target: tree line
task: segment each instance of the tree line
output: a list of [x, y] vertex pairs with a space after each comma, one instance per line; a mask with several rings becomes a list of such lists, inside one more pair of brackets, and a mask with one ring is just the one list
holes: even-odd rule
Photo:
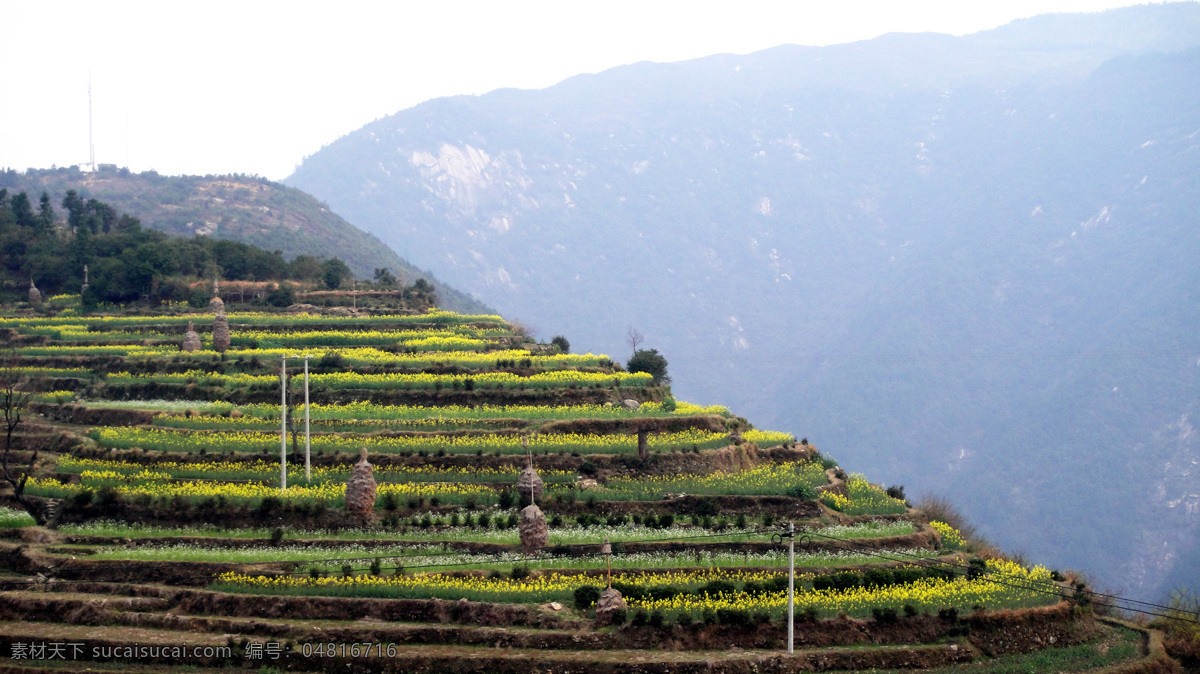
[[[248, 244], [208, 237], [176, 238], [142, 226], [138, 218], [118, 212], [103, 201], [84, 198], [71, 189], [60, 203], [66, 217], [60, 220], [47, 193], [42, 194], [36, 205], [26, 192], [12, 193], [0, 188], [0, 263], [5, 301], [23, 298], [32, 280], [45, 297], [63, 293], [80, 293], [87, 267], [87, 288], [82, 298], [86, 307], [102, 303], [125, 304], [142, 301], [154, 304], [194, 300], [206, 291], [192, 288], [196, 280], [263, 281], [316, 283], [333, 290], [348, 285], [353, 276], [348, 266], [337, 257], [322, 259], [304, 254], [286, 261], [281, 251], [270, 251]], [[375, 286], [394, 287], [401, 285], [387, 269], [376, 270]]]

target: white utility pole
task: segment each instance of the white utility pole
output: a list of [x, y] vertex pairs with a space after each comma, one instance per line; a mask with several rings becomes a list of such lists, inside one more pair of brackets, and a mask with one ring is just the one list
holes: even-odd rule
[[287, 477], [286, 473], [287, 467], [286, 447], [287, 425], [287, 399], [286, 356], [282, 356], [281, 359], [281, 489], [287, 489]]
[[794, 526], [794, 522], [789, 522], [788, 530], [789, 540], [789, 568], [788, 591], [788, 641], [787, 654], [793, 654], [794, 632]]
[[304, 396], [305, 418], [305, 467], [306, 483], [311, 483], [310, 440], [310, 416], [309, 393], [309, 375], [308, 368], [310, 355], [304, 355]]

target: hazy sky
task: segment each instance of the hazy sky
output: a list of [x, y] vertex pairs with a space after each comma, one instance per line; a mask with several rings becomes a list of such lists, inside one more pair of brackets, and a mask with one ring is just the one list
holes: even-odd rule
[[1039, 13], [1091, 11], [1137, 3], [1126, 0], [903, 1], [890, 0], [687, 2], [624, 1], [482, 2], [286, 2], [159, 0], [153, 2], [0, 0], [0, 168], [39, 168], [88, 162], [88, 83], [92, 84], [96, 161], [173, 174], [250, 173], [284, 179], [307, 154], [370, 121], [438, 96], [480, 93], [503, 87], [542, 88], [571, 76], [644, 60], [677, 61], [723, 52], [746, 53], [786, 43], [821, 45], [868, 39], [891, 31], [966, 34]]

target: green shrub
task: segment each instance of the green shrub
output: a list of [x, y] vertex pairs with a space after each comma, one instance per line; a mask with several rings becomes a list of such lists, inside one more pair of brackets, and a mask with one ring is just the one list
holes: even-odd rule
[[624, 599], [638, 601], [647, 599], [650, 595], [648, 589], [643, 586], [633, 583], [617, 582], [613, 582], [612, 586], [621, 593]]
[[394, 492], [388, 492], [383, 495], [382, 504], [384, 509], [390, 512], [395, 511], [398, 507], [398, 500]]
[[717, 610], [717, 619], [720, 624], [736, 627], [744, 627], [750, 625], [750, 614], [746, 610], [723, 608]]
[[717, 617], [716, 612], [712, 609], [707, 607], [701, 610], [701, 620], [706, 625], [711, 625], [717, 623]]
[[259, 505], [258, 510], [259, 514], [263, 516], [268, 516], [281, 510], [283, 503], [278, 497], [272, 496], [267, 496], [262, 499]]
[[973, 558], [969, 560], [969, 566], [967, 572], [967, 580], [975, 580], [985, 575], [987, 570], [985, 560], [978, 558]]
[[731, 582], [719, 579], [711, 581], [700, 588], [701, 592], [706, 592], [711, 595], [715, 596], [721, 593], [734, 593], [735, 587]]
[[874, 607], [871, 609], [874, 620], [882, 624], [890, 624], [896, 622], [897, 616], [895, 609], [889, 608]]
[[573, 597], [575, 607], [580, 610], [585, 610], [594, 606], [597, 602], [601, 593], [601, 589], [596, 586], [585, 585], [577, 588], [574, 592]]
[[865, 571], [863, 575], [863, 584], [867, 587], [882, 587], [892, 585], [895, 583], [893, 572], [889, 569], [873, 568]]
[[804, 500], [814, 500], [818, 498], [818, 492], [811, 486], [806, 484], [802, 484], [791, 487], [787, 491], [787, 495], [796, 498]]
[[611, 614], [611, 623], [618, 626], [625, 624], [628, 619], [627, 610], [622, 608], [623, 609], [615, 609]]
[[646, 625], [648, 621], [648, 614], [643, 610], [639, 608], [634, 615], [630, 624], [635, 627], [641, 627]]
[[862, 578], [857, 572], [849, 571], [836, 573], [832, 577], [832, 584], [834, 589], [841, 590], [845, 590], [855, 588], [861, 586], [862, 582]]
[[119, 492], [113, 485], [101, 486], [96, 495], [96, 501], [100, 506], [105, 507], [113, 504], [117, 502], [119, 498]]
[[670, 600], [686, 592], [674, 586], [668, 585], [660, 585], [658, 586], [652, 586], [647, 589], [648, 596], [653, 600]]
[[649, 619], [649, 626], [655, 628], [659, 628], [663, 627], [665, 620], [665, 616], [661, 610], [655, 610], [651, 612]]

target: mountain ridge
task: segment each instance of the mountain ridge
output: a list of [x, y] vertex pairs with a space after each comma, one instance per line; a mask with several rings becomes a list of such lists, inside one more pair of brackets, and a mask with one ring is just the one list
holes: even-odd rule
[[[675, 365], [675, 388], [691, 399], [729, 401], [772, 426], [786, 428], [916, 491], [946, 491], [1004, 548], [1026, 550], [1053, 564], [1091, 569], [1108, 585], [1152, 597], [1177, 583], [1200, 584], [1182, 560], [1200, 537], [1183, 512], [1200, 512], [1194, 477], [1161, 467], [1200, 460], [1196, 435], [1173, 439], [1171, 430], [1198, 414], [1196, 374], [1196, 272], [1197, 154], [1200, 4], [1181, 3], [1019, 23], [970, 37], [896, 35], [835, 47], [780, 47], [745, 56], [720, 55], [676, 64], [637, 64], [569, 79], [551, 88], [434, 100], [369, 124], [308, 158], [287, 182], [319, 195], [380, 236], [410, 240], [431, 268], [501, 309], [549, 332], [574, 335], [585, 349], [613, 351], [633, 324]], [[1102, 494], [1156, 494], [1121, 509], [1107, 508]], [[1046, 464], [1068, 471], [1057, 483], [1028, 467]], [[997, 45], [1043, 44], [1040, 53], [1002, 53]], [[564, 316], [565, 302], [587, 308]], [[1091, 532], [1107, 530], [1120, 546]], [[1037, 529], [1055, 533], [1026, 541]]]

